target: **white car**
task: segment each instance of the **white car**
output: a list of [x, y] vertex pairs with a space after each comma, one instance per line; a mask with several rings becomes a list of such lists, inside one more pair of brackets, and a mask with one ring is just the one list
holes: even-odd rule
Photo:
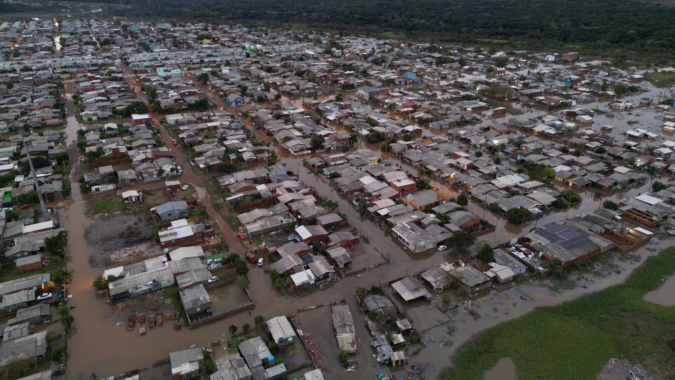
[[264, 259], [263, 258], [259, 258], [258, 261], [258, 266], [263, 266], [264, 262]]
[[186, 190], [190, 187], [187, 185], [185, 185], [181, 187], [181, 190]]
[[52, 298], [52, 293], [44, 293], [37, 297], [37, 299], [38, 301], [50, 299]]
[[215, 283], [219, 281], [219, 277], [215, 276], [208, 280], [209, 285], [210, 284]]
[[441, 246], [438, 246], [438, 251], [442, 251], [447, 249], [447, 246], [443, 245], [439, 245]]

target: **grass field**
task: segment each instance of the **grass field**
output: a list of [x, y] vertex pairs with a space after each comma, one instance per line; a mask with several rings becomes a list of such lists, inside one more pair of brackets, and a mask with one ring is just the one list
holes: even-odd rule
[[484, 371], [490, 368], [502, 357], [511, 357], [517, 366], [518, 380], [551, 379], [595, 379], [603, 366], [611, 358], [624, 358], [634, 363], [642, 363], [653, 373], [671, 379], [675, 374], [675, 356], [671, 347], [675, 348], [675, 307], [665, 307], [642, 300], [644, 294], [659, 287], [663, 279], [675, 273], [675, 248], [668, 248], [656, 256], [648, 259], [632, 273], [625, 283], [555, 306], [538, 308], [521, 318], [500, 324], [477, 335], [460, 348], [452, 358], [455, 367], [446, 368], [439, 376], [439, 380], [460, 379], [480, 379]]
[[666, 88], [670, 87], [675, 86], [675, 73], [652, 72], [650, 73], [645, 73], [644, 78], [656, 87], [661, 88]]
[[98, 213], [108, 213], [112, 211], [115, 207], [117, 203], [121, 203], [115, 201], [117, 200], [109, 198], [111, 199], [103, 199], [95, 201], [91, 207], [91, 210]]

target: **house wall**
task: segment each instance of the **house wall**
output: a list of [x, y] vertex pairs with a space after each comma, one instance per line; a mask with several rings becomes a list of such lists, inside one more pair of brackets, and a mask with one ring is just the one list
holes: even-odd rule
[[23, 272], [32, 270], [42, 268], [42, 263], [41, 261], [32, 264], [20, 266], [21, 267], [17, 266], [17, 270], [20, 272]]
[[399, 195], [400, 196], [404, 196], [411, 193], [415, 192], [417, 190], [416, 185], [417, 184], [413, 183], [408, 185], [401, 186], [397, 186], [392, 183], [391, 188], [397, 191]]

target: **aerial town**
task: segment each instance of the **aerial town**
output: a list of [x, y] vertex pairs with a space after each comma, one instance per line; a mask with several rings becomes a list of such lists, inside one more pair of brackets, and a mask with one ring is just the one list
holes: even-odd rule
[[0, 23], [0, 177], [2, 250], [0, 256], [0, 375], [1, 379], [48, 380], [54, 378], [88, 380], [436, 379], [452, 355], [474, 334], [542, 307], [566, 302], [620, 283], [647, 258], [672, 245], [675, 213], [675, 94], [660, 82], [675, 76], [675, 67], [651, 66], [616, 67], [611, 61], [570, 52], [501, 51], [456, 44], [416, 43], [349, 35], [210, 24], [101, 21], [87, 17]]

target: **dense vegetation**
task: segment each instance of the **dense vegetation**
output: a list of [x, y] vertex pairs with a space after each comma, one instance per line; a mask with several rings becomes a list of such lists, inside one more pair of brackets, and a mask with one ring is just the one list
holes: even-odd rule
[[643, 300], [644, 294], [662, 285], [662, 279], [675, 273], [675, 248], [667, 248], [657, 256], [649, 258], [629, 276], [625, 283], [553, 307], [540, 307], [521, 318], [500, 324], [477, 335], [460, 348], [452, 359], [455, 366], [442, 371], [439, 379], [480, 379], [483, 372], [491, 367], [502, 357], [512, 357], [517, 367], [519, 379], [595, 379], [603, 366], [610, 358], [624, 358], [634, 363], [644, 364], [653, 373], [669, 379], [675, 374], [675, 308], [657, 305]]
[[[551, 44], [570, 51], [583, 51], [582, 46], [595, 50], [616, 53], [615, 47], [652, 54], [675, 56], [670, 50], [675, 46], [675, 8], [630, 0], [568, 0], [564, 1], [514, 0], [491, 1], [487, 0], [421, 0], [412, 4], [398, 0], [345, 0], [333, 2], [319, 2], [308, 0], [279, 1], [273, 0], [224, 0], [214, 1], [198, 0], [187, 2], [180, 0], [151, 0], [147, 2], [124, 2], [127, 9], [111, 8], [112, 15], [140, 17], [145, 20], [173, 19], [187, 21], [227, 23], [241, 22], [245, 25], [287, 27], [300, 25], [326, 30], [361, 33], [390, 38], [405, 37], [424, 40], [478, 42], [525, 41], [543, 46]], [[119, 0], [89, 0], [93, 2], [117, 4]]]

